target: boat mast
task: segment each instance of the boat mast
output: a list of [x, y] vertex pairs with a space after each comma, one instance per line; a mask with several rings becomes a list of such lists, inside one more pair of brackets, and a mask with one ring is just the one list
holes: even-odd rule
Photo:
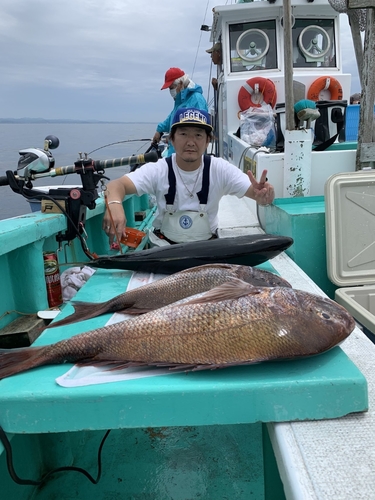
[[374, 72], [375, 54], [375, 0], [348, 0], [348, 9], [367, 9], [365, 38], [364, 42], [362, 74], [360, 79], [362, 84], [362, 93], [360, 109], [360, 115], [358, 139], [358, 145], [356, 159], [356, 170], [360, 170], [365, 167], [370, 166], [370, 162], [375, 161], [375, 144], [373, 140], [374, 111], [375, 93], [375, 76]]
[[296, 130], [294, 115], [293, 67], [292, 17], [291, 0], [283, 0], [283, 16], [284, 48], [284, 74], [285, 96], [285, 115], [286, 125], [284, 147], [284, 168], [283, 197], [300, 197], [309, 196], [310, 192], [311, 172], [311, 151], [312, 147], [311, 134], [309, 129]]
[[352, 10], [348, 10], [347, 13], [353, 41], [353, 45], [355, 53], [358, 71], [361, 87], [361, 89], [363, 85], [362, 80], [363, 56], [363, 51], [361, 35], [360, 34], [361, 28], [359, 16], [355, 14]]
[[285, 108], [286, 130], [295, 130], [294, 109], [293, 75], [293, 61], [292, 26], [291, 4], [290, 0], [283, 0], [283, 18], [284, 40], [284, 64], [285, 86]]

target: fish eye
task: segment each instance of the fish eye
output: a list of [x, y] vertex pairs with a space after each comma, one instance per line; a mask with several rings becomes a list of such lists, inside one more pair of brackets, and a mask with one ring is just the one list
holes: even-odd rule
[[323, 319], [327, 320], [331, 320], [332, 318], [330, 314], [326, 312], [319, 308], [311, 308], [310, 311], [319, 316]]

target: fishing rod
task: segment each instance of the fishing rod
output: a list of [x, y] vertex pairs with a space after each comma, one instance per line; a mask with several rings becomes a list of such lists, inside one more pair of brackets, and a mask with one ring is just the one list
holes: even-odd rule
[[[136, 167], [146, 163], [159, 161], [159, 154], [156, 148], [152, 145], [145, 154], [105, 160], [94, 160], [86, 153], [79, 153], [79, 158], [71, 165], [55, 167], [55, 160], [51, 151], [59, 146], [59, 139], [55, 136], [49, 135], [44, 139], [44, 149], [34, 148], [19, 150], [20, 157], [16, 171], [6, 170], [6, 176], [0, 176], [0, 186], [9, 186], [14, 192], [23, 196], [27, 199], [48, 200], [58, 208], [67, 218], [67, 229], [64, 233], [60, 233], [55, 237], [59, 243], [73, 240], [76, 236], [80, 239], [82, 247], [86, 255], [90, 256], [83, 236], [85, 232], [84, 228], [87, 208], [91, 210], [96, 207], [96, 201], [99, 197], [98, 190], [98, 183], [109, 179], [105, 175], [105, 169], [124, 166]], [[80, 176], [81, 186], [73, 187], [62, 187], [50, 188], [48, 193], [34, 188], [33, 181], [43, 178], [62, 176], [75, 173]]]
[[126, 143], [133, 142], [148, 142], [151, 140], [147, 138], [148, 139], [135, 139], [118, 141], [104, 145], [95, 149], [88, 153], [89, 155], [95, 152], [110, 146]]
[[[54, 167], [54, 159], [48, 150], [42, 150], [34, 148], [30, 148], [19, 152], [24, 157], [19, 160], [19, 165], [16, 171], [6, 171], [6, 176], [0, 176], [0, 186], [8, 185], [16, 192], [20, 192], [21, 183], [25, 184], [28, 189], [32, 188], [31, 182], [41, 178], [61, 176], [76, 173], [82, 177], [90, 172], [96, 173], [103, 178], [104, 169], [123, 166], [130, 166], [152, 162], [156, 162], [159, 158], [157, 151], [153, 151], [138, 155], [133, 155], [126, 157], [102, 160], [94, 160], [85, 154], [80, 153], [80, 158], [72, 165], [58, 167]], [[35, 191], [35, 196], [45, 193], [39, 191]], [[16, 181], [17, 187], [13, 182]]]

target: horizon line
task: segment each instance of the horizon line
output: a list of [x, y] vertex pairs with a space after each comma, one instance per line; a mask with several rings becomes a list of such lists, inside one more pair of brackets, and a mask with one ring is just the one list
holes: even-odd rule
[[0, 123], [38, 123], [36, 122], [43, 123], [113, 123], [118, 124], [141, 123], [157, 123], [152, 121], [124, 121], [108, 120], [86, 119], [65, 119], [61, 118], [57, 119], [33, 118], [28, 117], [22, 118], [12, 118], [6, 117], [8, 118], [0, 118]]

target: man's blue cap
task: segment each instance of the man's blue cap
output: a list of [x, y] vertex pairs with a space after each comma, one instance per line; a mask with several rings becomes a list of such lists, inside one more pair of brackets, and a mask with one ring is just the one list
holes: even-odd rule
[[211, 118], [208, 112], [195, 108], [181, 108], [177, 110], [174, 116], [171, 128], [171, 130], [176, 127], [181, 126], [195, 126], [203, 128], [209, 133], [213, 132], [213, 128], [211, 122]]

